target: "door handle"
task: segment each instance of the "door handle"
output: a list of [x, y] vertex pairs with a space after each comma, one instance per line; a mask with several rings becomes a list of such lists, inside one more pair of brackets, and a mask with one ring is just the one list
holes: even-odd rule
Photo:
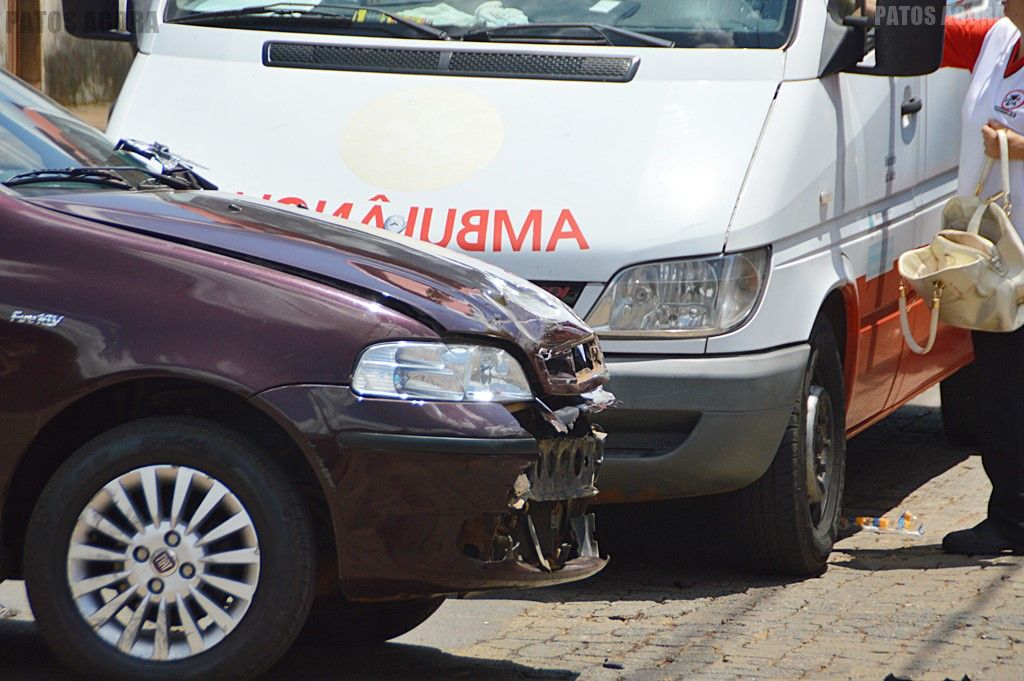
[[908, 115], [914, 115], [920, 112], [923, 108], [923, 100], [918, 97], [911, 97], [911, 98], [902, 102], [901, 109], [901, 115], [907, 116]]

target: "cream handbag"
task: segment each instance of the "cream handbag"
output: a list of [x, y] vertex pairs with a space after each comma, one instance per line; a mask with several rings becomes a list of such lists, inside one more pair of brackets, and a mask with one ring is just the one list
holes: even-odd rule
[[[935, 341], [939, 321], [952, 326], [991, 332], [1009, 332], [1024, 326], [1024, 308], [1021, 304], [1024, 293], [1024, 244], [1009, 218], [1011, 210], [1008, 145], [1005, 131], [998, 130], [1001, 156], [1002, 191], [987, 199], [979, 197], [994, 164], [994, 159], [988, 159], [974, 196], [957, 196], [947, 202], [942, 215], [942, 229], [928, 246], [909, 251], [899, 256], [898, 269], [901, 277], [899, 303], [901, 330], [910, 349], [919, 355], [930, 351]], [[908, 319], [906, 293], [903, 281], [909, 282], [921, 297], [932, 302], [929, 336], [923, 347], [913, 338]]]

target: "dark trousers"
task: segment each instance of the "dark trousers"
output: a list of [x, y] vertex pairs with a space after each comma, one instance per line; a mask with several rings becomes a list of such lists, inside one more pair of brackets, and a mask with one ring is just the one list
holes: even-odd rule
[[978, 407], [980, 411], [980, 443], [983, 465], [993, 487], [988, 509], [988, 517], [1006, 537], [1015, 543], [1024, 546], [1024, 328], [1011, 333], [973, 332], [973, 338], [978, 384]]

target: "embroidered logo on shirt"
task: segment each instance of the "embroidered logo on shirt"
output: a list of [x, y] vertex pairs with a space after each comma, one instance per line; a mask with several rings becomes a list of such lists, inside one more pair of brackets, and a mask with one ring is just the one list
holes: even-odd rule
[[996, 111], [1016, 118], [1016, 110], [1024, 106], [1024, 91], [1020, 90], [1012, 90], [1005, 96], [1000, 105], [996, 107]]

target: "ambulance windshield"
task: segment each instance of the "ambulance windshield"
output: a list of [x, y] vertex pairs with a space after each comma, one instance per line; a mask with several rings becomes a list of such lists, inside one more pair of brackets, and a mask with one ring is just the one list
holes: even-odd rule
[[[450, 0], [440, 3], [385, 0], [344, 1], [322, 0], [318, 3], [275, 3], [263, 11], [250, 0], [173, 0], [168, 4], [167, 21], [294, 32], [418, 38], [441, 37], [474, 41], [659, 46], [657, 40], [671, 41], [678, 47], [717, 48], [781, 48], [788, 42], [797, 0]], [[635, 35], [631, 42], [627, 34], [585, 29], [593, 26], [622, 28]], [[635, 40], [639, 34], [653, 37], [654, 41]], [[415, 24], [426, 29], [417, 31]]]

